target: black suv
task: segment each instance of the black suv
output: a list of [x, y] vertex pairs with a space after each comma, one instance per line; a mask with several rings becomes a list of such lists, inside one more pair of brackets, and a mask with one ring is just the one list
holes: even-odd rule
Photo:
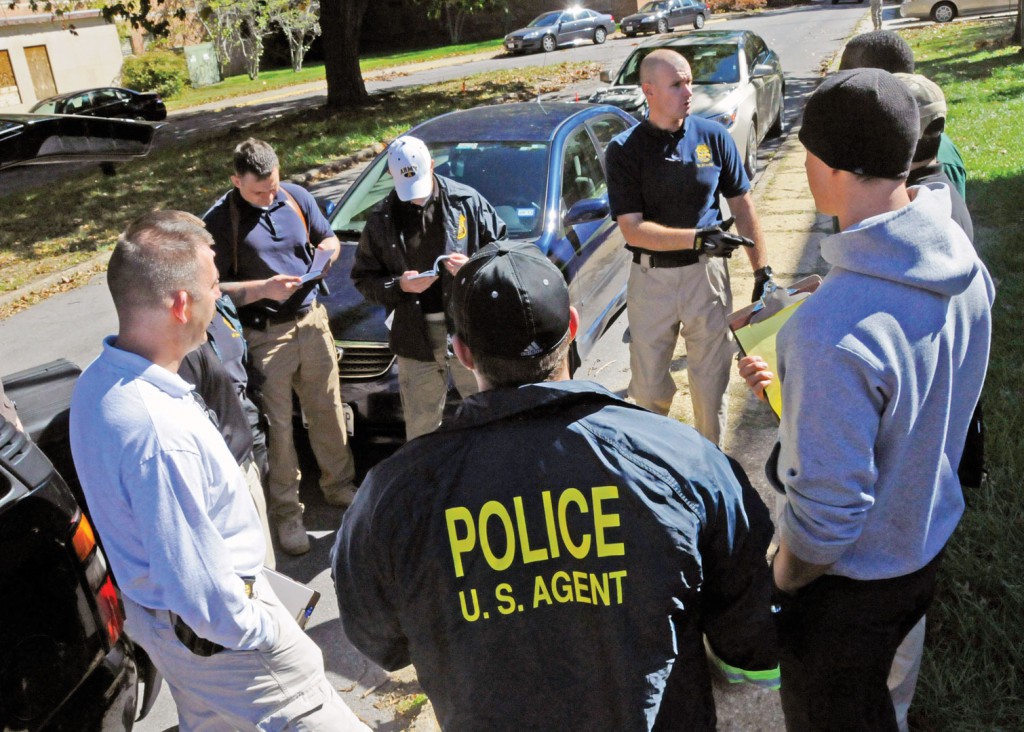
[[138, 708], [138, 682], [145, 681], [145, 698], [141, 705], [142, 714], [147, 713], [159, 689], [160, 681], [147, 656], [123, 632], [123, 609], [104, 554], [81, 503], [53, 465], [62, 463], [70, 481], [75, 482], [67, 436], [67, 410], [71, 389], [80, 370], [65, 360], [3, 378], [8, 395], [16, 402], [27, 436], [0, 416], [0, 596], [0, 730], [131, 730]]

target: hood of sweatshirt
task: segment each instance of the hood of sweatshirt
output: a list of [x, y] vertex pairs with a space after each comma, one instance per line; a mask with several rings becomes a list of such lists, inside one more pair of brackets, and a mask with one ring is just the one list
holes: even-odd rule
[[950, 225], [951, 206], [949, 190], [939, 183], [910, 188], [911, 203], [899, 210], [868, 218], [844, 231], [824, 239], [821, 245], [823, 258], [833, 266], [937, 293], [947, 297], [961, 293], [968, 287], [980, 263], [968, 238], [959, 227]]

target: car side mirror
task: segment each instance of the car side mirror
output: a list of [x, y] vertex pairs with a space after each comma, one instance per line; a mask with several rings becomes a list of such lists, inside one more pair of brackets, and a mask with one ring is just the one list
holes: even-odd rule
[[612, 71], [607, 69], [602, 69], [600, 73], [600, 80], [605, 83], [612, 83]]
[[608, 201], [603, 198], [588, 198], [578, 201], [570, 207], [564, 218], [564, 223], [567, 227], [602, 219], [610, 214], [610, 207]]
[[761, 64], [756, 64], [751, 75], [756, 78], [773, 75], [777, 72], [773, 65], [763, 63]]
[[334, 201], [321, 197], [316, 197], [316, 201], [321, 211], [325, 217], [329, 217], [337, 205]]

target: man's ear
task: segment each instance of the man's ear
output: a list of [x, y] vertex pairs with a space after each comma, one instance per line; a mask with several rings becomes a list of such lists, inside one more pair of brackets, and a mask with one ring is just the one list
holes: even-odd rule
[[233, 173], [230, 177], [231, 182], [235, 187], [240, 189], [241, 185], [241, 178]]
[[185, 290], [180, 290], [174, 293], [171, 303], [170, 311], [173, 318], [182, 324], [188, 323], [191, 318], [191, 306], [192, 298]]
[[570, 315], [569, 326], [570, 342], [574, 340], [578, 331], [580, 320], [579, 314], [575, 307], [570, 306]]
[[458, 335], [453, 335], [452, 340], [453, 349], [457, 358], [462, 365], [469, 370], [474, 370], [475, 364], [472, 354], [468, 347], [462, 342]]

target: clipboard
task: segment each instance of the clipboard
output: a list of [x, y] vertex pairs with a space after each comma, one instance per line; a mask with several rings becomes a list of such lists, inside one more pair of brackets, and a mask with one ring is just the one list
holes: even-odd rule
[[313, 611], [321, 596], [319, 592], [277, 571], [264, 567], [263, 574], [274, 593], [288, 612], [295, 618], [300, 628], [304, 629]]
[[817, 290], [822, 281], [820, 275], [810, 275], [788, 286], [767, 286], [761, 299], [729, 316], [729, 326], [735, 337], [742, 354], [758, 356], [766, 362], [770, 371], [777, 376], [765, 387], [765, 394], [769, 405], [777, 418], [781, 419], [782, 410], [781, 385], [778, 375], [778, 362], [776, 350], [776, 337], [779, 331], [811, 293]]

